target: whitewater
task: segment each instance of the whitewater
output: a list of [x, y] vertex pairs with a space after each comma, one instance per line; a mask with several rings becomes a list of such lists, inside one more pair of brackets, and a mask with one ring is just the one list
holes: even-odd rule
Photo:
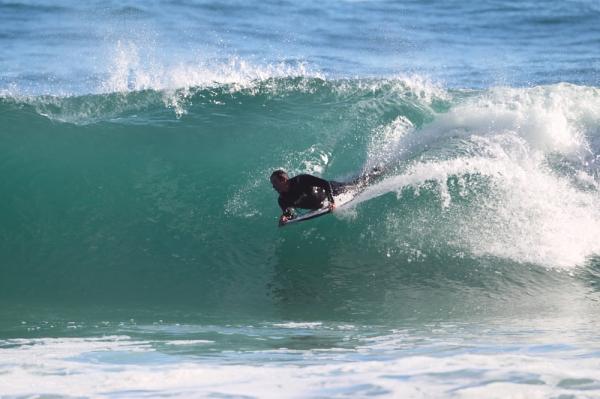
[[[180, 2], [85, 4], [63, 1], [0, 2], [0, 235], [0, 397], [123, 398], [137, 397], [304, 398], [377, 397], [535, 398], [600, 397], [600, 284], [600, 113], [598, 5], [588, 1], [549, 2], [543, 7], [510, 1], [403, 3], [381, 1], [316, 3]], [[349, 204], [324, 217], [279, 229], [277, 197], [267, 178], [280, 167], [292, 175], [306, 173], [344, 182], [377, 168], [383, 171]]]

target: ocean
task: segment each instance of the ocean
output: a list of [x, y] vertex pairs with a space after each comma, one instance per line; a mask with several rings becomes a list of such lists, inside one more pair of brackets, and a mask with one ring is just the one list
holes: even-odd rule
[[[0, 398], [600, 398], [600, 5], [597, 0], [481, 1], [266, 1], [164, 0], [146, 1], [0, 0]], [[292, 175], [306, 173], [346, 182], [377, 167], [383, 171], [349, 204], [326, 216], [283, 228], [276, 226], [280, 212], [268, 175], [281, 167]]]

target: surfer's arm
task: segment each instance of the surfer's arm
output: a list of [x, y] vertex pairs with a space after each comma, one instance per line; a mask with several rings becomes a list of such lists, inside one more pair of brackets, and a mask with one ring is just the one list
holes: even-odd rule
[[280, 196], [278, 199], [278, 203], [283, 212], [281, 217], [280, 220], [285, 217], [286, 219], [290, 219], [293, 218], [293, 214], [292, 207], [289, 206]]

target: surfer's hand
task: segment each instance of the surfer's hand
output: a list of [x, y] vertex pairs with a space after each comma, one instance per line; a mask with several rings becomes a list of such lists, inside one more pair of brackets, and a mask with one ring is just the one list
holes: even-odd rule
[[336, 206], [334, 202], [333, 202], [329, 204], [329, 208], [332, 212], [336, 207]]
[[279, 219], [279, 226], [281, 226], [285, 224], [289, 219], [286, 215], [281, 215], [281, 217]]

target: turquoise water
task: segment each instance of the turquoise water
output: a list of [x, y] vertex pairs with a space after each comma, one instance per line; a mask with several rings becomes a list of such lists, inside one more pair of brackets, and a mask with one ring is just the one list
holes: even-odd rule
[[[77, 4], [68, 2], [0, 3], [0, 192], [0, 394], [4, 397], [445, 397], [600, 397], [598, 311], [600, 268], [600, 117], [598, 6], [593, 2], [509, 2], [332, 2], [327, 4], [178, 2]], [[385, 170], [348, 206], [339, 207], [334, 214], [284, 229], [277, 228], [279, 209], [267, 176], [276, 168], [338, 180], [350, 179], [377, 166]]]

